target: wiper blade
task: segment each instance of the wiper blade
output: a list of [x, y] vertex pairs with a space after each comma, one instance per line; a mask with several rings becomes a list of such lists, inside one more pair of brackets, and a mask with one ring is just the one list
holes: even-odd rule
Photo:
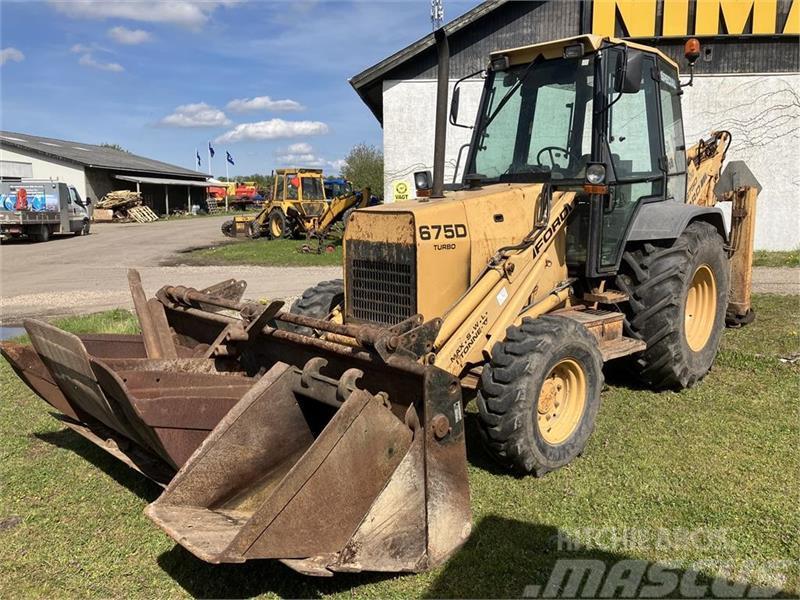
[[530, 62], [516, 83], [506, 93], [500, 101], [496, 108], [483, 124], [478, 132], [478, 135], [482, 135], [494, 119], [513, 95], [525, 81], [535, 65], [543, 61], [543, 55], [540, 54]]

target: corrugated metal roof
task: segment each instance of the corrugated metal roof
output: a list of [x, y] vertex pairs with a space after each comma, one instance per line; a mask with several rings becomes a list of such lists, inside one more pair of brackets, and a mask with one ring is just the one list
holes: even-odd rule
[[208, 175], [178, 166], [155, 160], [107, 147], [71, 141], [42, 137], [7, 131], [0, 131], [0, 147], [25, 150], [85, 166], [110, 170], [148, 173], [208, 179]]
[[116, 175], [115, 178], [121, 180], [140, 183], [163, 185], [174, 185], [198, 187], [214, 187], [228, 185], [218, 180], [208, 180], [204, 181], [169, 178], [162, 178], [138, 176], [134, 176]]

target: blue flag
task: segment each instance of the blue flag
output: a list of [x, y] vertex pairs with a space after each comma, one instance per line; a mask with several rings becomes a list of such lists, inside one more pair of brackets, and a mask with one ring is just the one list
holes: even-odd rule
[[208, 146], [208, 147], [211, 159], [212, 158], [215, 156], [215, 152], [209, 141]]
[[226, 152], [226, 156], [227, 162], [233, 165], [235, 164], [233, 159], [231, 155], [227, 150]]
[[198, 169], [201, 165], [201, 158], [199, 154], [199, 151], [196, 150], [196, 155], [197, 165]]

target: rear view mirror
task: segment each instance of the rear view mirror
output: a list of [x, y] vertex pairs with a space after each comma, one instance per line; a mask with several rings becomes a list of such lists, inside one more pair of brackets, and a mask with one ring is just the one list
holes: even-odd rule
[[617, 70], [617, 75], [615, 79], [615, 91], [618, 93], [636, 93], [641, 89], [642, 77], [642, 71], [644, 56], [641, 52], [627, 50], [626, 52], [619, 55], [621, 64]]
[[459, 108], [460, 93], [460, 89], [457, 85], [453, 92], [451, 103], [449, 119], [451, 124], [453, 125], [457, 124], [457, 120]]

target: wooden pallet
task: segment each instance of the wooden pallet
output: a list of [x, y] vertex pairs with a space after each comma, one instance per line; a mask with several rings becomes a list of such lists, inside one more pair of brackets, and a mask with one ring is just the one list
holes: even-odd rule
[[216, 198], [208, 197], [207, 202], [208, 210], [209, 214], [218, 214], [222, 212], [222, 208], [218, 204]]
[[157, 221], [160, 218], [147, 206], [141, 205], [128, 209], [127, 213], [129, 217], [140, 223]]

